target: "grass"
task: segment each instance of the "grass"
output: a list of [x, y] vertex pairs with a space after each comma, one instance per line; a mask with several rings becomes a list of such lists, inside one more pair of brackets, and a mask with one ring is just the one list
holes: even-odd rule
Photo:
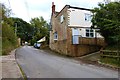
[[21, 72], [24, 79], [25, 80], [27, 80], [27, 77], [19, 64], [18, 65], [19, 67]]
[[15, 43], [11, 43], [8, 39], [2, 38], [2, 55], [8, 55], [10, 51], [11, 51], [16, 48], [17, 48], [17, 44]]
[[[100, 58], [100, 61], [103, 63], [112, 65], [118, 67], [120, 67], [120, 59], [116, 58], [106, 57], [102, 58]], [[105, 50], [118, 51], [120, 51], [120, 45], [118, 44], [114, 44], [116, 45], [110, 45], [105, 48]], [[119, 55], [120, 57], [120, 52]], [[113, 54], [113, 56], [114, 56], [114, 55]]]
[[106, 46], [105, 50], [120, 50], [120, 45], [116, 44], [114, 45], [110, 45]]
[[99, 64], [98, 61], [101, 61], [99, 62], [115, 67], [113, 68], [117, 68], [120, 67], [120, 60], [118, 60], [115, 58], [111, 58], [103, 57], [105, 58], [100, 57], [100, 53], [98, 52], [96, 53], [95, 53], [88, 55], [85, 56], [80, 58], [80, 60], [81, 60], [87, 63], [92, 64]]
[[120, 67], [120, 61], [115, 58], [104, 58], [100, 59], [100, 62], [111, 65], [116, 67]]

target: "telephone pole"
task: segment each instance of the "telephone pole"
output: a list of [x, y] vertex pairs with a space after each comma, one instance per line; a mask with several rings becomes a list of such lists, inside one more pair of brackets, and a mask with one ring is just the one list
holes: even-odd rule
[[17, 36], [17, 23], [15, 23], [15, 36]]

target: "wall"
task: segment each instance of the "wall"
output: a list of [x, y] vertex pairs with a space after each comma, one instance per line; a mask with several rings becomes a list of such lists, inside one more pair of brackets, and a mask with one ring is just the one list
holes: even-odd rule
[[102, 38], [97, 38], [97, 43], [95, 43], [95, 38], [79, 38], [79, 44], [72, 44], [72, 28], [67, 28], [67, 35], [68, 35], [67, 39], [68, 37], [67, 42], [67, 55], [72, 56], [80, 56], [94, 52], [99, 51], [102, 45], [103, 47], [104, 44], [104, 39]]
[[[86, 37], [86, 29], [90, 29], [90, 27], [89, 28], [86, 28], [84, 27], [84, 28], [81, 28], [81, 27], [76, 27], [77, 29], [79, 29], [79, 34], [81, 37]], [[95, 32], [95, 29], [92, 30], [94, 31], [94, 37], [93, 38], [97, 37], [97, 38], [103, 38], [98, 32]], [[70, 28], [73, 30], [75, 28], [74, 26]], [[74, 27], [74, 28], [73, 27]]]
[[[56, 51], [62, 54], [62, 53], [66, 54], [67, 52], [67, 46], [66, 44], [67, 40], [66, 42], [67, 36], [67, 29], [66, 31], [67, 27], [67, 20], [68, 22], [67, 18], [68, 20], [67, 15], [68, 17], [67, 12], [67, 7], [65, 7], [61, 12], [56, 15], [53, 15], [51, 19], [52, 29], [52, 31], [50, 31], [50, 47], [51, 49]], [[57, 32], [58, 34], [58, 40], [54, 40], [54, 33]], [[64, 18], [64, 21], [62, 22], [61, 23], [60, 18], [63, 14]]]
[[90, 14], [92, 15], [93, 14], [89, 11], [77, 9], [73, 9], [72, 8], [68, 9], [68, 15], [71, 17], [68, 17], [69, 21], [69, 26], [74, 26], [87, 27], [91, 26], [93, 24], [89, 21], [85, 21], [85, 13]]

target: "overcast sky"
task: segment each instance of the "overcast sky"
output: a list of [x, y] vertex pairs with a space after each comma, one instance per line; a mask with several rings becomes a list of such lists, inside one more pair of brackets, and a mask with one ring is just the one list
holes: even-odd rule
[[86, 8], [93, 8], [97, 6], [98, 2], [103, 2], [103, 0], [2, 0], [1, 2], [5, 4], [6, 6], [7, 4], [7, 7], [12, 9], [12, 12], [15, 14], [12, 16], [22, 18], [24, 20], [28, 22], [29, 22], [31, 18], [42, 16], [43, 16], [44, 19], [49, 22], [51, 14], [51, 9], [52, 3], [53, 1], [56, 6], [56, 11], [60, 11], [65, 5], [69, 5], [77, 7]]

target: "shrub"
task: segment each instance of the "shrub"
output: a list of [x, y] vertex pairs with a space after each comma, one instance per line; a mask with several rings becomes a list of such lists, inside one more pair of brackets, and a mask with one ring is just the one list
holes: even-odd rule
[[9, 24], [3, 23], [2, 28], [2, 55], [6, 55], [7, 54], [12, 50], [17, 47], [17, 37], [15, 36], [13, 28], [8, 25]]

